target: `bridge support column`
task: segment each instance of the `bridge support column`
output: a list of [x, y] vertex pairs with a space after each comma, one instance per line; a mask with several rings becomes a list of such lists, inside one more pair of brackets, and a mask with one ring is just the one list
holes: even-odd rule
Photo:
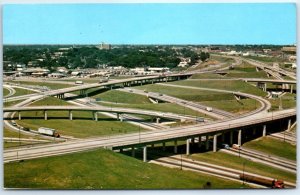
[[135, 157], [135, 149], [136, 148], [132, 147], [132, 157]]
[[[287, 131], [290, 131], [291, 127], [291, 119], [288, 119], [288, 124]], [[19, 120], [20, 120], [20, 119], [19, 118]]]
[[222, 143], [224, 143], [225, 139], [225, 133], [222, 133], [221, 138]]
[[199, 136], [198, 139], [198, 147], [201, 147], [202, 143], [202, 136]]
[[233, 133], [234, 133], [232, 129], [230, 132], [230, 145], [234, 144], [233, 143]]
[[191, 143], [195, 144], [193, 143], [195, 143], [195, 138], [191, 138]]
[[175, 140], [174, 143], [174, 153], [177, 154], [177, 140]]
[[267, 136], [266, 135], [266, 125], [263, 125], [263, 137]]
[[47, 120], [47, 111], [44, 111], [44, 120]]
[[187, 139], [186, 142], [186, 155], [190, 155], [190, 139]]
[[206, 135], [206, 143], [205, 141], [206, 150], [209, 150], [209, 137], [210, 136]]
[[94, 120], [97, 121], [98, 121], [98, 112], [94, 112]]
[[147, 146], [144, 146], [143, 149], [143, 162], [147, 162]]
[[166, 145], [164, 141], [162, 144], [163, 145], [162, 148], [164, 152], [166, 149]]
[[293, 85], [291, 83], [290, 88], [290, 93], [293, 93]]
[[242, 142], [242, 130], [238, 130], [238, 145], [241, 146]]
[[117, 120], [121, 119], [120, 118], [119, 114], [120, 115], [121, 114], [117, 113]]
[[18, 120], [21, 120], [21, 112], [18, 112]]
[[123, 116], [121, 114], [120, 119], [120, 121], [123, 122]]
[[266, 92], [267, 90], [267, 83], [264, 83], [263, 91]]
[[158, 124], [160, 122], [160, 118], [156, 118], [156, 123]]
[[217, 150], [217, 135], [214, 135], [213, 138], [213, 152], [216, 152]]
[[69, 111], [69, 120], [72, 120], [73, 118], [72, 111]]

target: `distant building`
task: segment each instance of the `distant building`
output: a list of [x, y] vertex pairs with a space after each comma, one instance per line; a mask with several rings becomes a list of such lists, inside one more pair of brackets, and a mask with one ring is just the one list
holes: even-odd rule
[[281, 51], [288, 54], [296, 54], [296, 46], [291, 46], [293, 47], [282, 47]]
[[106, 44], [103, 42], [98, 46], [96, 47], [102, 50], [105, 49], [106, 50], [110, 50], [111, 49], [111, 45], [110, 44]]
[[52, 73], [47, 75], [49, 76], [47, 77], [56, 78], [61, 78], [67, 76], [65, 74], [59, 73]]
[[182, 61], [176, 66], [180, 67], [184, 67], [188, 66], [188, 62], [184, 61]]

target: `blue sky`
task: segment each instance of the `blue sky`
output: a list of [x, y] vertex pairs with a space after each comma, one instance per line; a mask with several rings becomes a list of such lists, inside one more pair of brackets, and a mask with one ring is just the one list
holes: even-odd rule
[[3, 44], [96, 44], [103, 42], [114, 44], [296, 44], [296, 5], [291, 3], [284, 3], [230, 4], [205, 4], [200, 4], [51, 4], [18, 4], [4, 5], [3, 10]]

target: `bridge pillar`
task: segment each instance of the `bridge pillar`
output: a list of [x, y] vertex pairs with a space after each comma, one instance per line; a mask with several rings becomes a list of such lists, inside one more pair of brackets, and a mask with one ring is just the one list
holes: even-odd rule
[[230, 132], [230, 145], [234, 144], [233, 143], [233, 133], [234, 133], [232, 129]]
[[120, 115], [121, 114], [117, 113], [117, 120], [121, 119], [120, 118], [119, 114]]
[[47, 111], [45, 109], [44, 114], [44, 120], [47, 120]]
[[141, 87], [143, 85], [143, 81], [141, 79], [140, 84], [141, 82]]
[[121, 114], [120, 119], [120, 121], [123, 122], [123, 116]]
[[263, 91], [266, 92], [267, 90], [267, 83], [264, 83]]
[[214, 135], [213, 138], [213, 152], [216, 152], [217, 150], [217, 135]]
[[98, 112], [94, 112], [93, 115], [94, 113], [94, 120], [97, 121], [98, 121]]
[[259, 68], [257, 66], [256, 68], [256, 72], [259, 72]]
[[221, 140], [223, 144], [225, 140], [225, 133], [222, 133], [221, 136]]
[[206, 140], [205, 144], [206, 150], [209, 150], [209, 137], [210, 136], [206, 135]]
[[143, 162], [147, 162], [147, 146], [144, 146], [143, 149]]
[[161, 143], [164, 145], [162, 147], [164, 148], [162, 148], [164, 152], [166, 150], [166, 146], [165, 142]]
[[199, 136], [198, 139], [198, 147], [201, 147], [202, 143], [202, 139], [201, 141], [202, 136]]
[[263, 125], [263, 137], [267, 136], [266, 135], [266, 125]]
[[175, 140], [174, 143], [174, 153], [177, 154], [177, 140]]
[[290, 88], [290, 93], [293, 93], [293, 85], [291, 83]]
[[69, 120], [72, 120], [73, 118], [72, 111], [70, 109], [69, 114]]
[[18, 120], [21, 120], [21, 112], [18, 111]]
[[191, 143], [195, 144], [193, 143], [195, 143], [195, 138], [191, 138]]
[[287, 131], [290, 131], [291, 127], [291, 119], [288, 119], [288, 124]]
[[160, 118], [156, 118], [156, 123], [159, 123], [160, 122]]
[[135, 149], [136, 148], [132, 147], [132, 157], [135, 157]]
[[187, 139], [186, 142], [186, 155], [190, 155], [190, 139]]
[[242, 142], [242, 130], [238, 130], [238, 145], [241, 146]]

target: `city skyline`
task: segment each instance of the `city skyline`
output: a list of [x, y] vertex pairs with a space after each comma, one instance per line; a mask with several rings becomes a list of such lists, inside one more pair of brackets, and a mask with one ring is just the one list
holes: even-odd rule
[[231, 44], [262, 44], [287, 45], [296, 43], [296, 6], [292, 3], [234, 3], [226, 4], [222, 3], [208, 4], [200, 3], [202, 4], [54, 4], [50, 5], [36, 4], [27, 4], [4, 5], [3, 10], [3, 44], [97, 44], [101, 42], [113, 44], [198, 44], [218, 44], [222, 45]]

